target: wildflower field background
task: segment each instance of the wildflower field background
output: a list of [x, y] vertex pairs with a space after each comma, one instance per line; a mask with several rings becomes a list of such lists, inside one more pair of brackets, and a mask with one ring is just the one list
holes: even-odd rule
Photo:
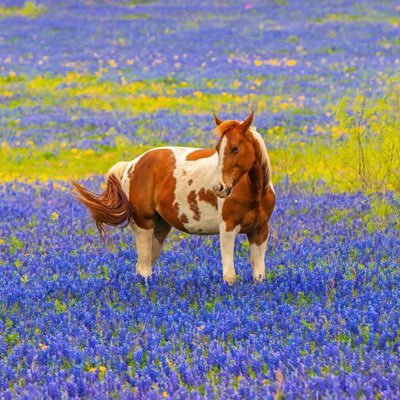
[[[156, 399], [160, 398], [389, 399], [400, 398], [400, 133], [400, 6], [395, 0], [347, 1], [278, 0], [234, 1], [69, 0], [1, 1], [0, 12], [0, 398], [121, 398]], [[261, 284], [252, 283], [247, 241], [238, 237], [235, 260], [240, 279], [233, 287], [223, 285], [218, 238], [172, 234], [148, 284], [134, 273], [136, 258], [132, 234], [127, 230], [112, 230], [112, 246], [102, 245], [86, 210], [72, 199], [69, 179], [77, 179], [100, 192], [105, 171], [118, 160], [129, 160], [154, 145], [215, 146], [212, 111], [223, 119], [243, 119], [253, 108], [256, 112], [255, 123], [269, 148], [277, 197], [266, 261], [267, 279]]]

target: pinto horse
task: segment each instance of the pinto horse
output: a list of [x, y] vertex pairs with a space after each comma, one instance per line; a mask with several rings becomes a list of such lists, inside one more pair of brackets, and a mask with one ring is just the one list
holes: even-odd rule
[[232, 284], [236, 278], [233, 259], [235, 237], [240, 233], [246, 233], [250, 244], [250, 252], [254, 281], [261, 281], [265, 276], [265, 267], [264, 260], [269, 233], [268, 222], [275, 205], [275, 193], [271, 178], [271, 165], [264, 141], [252, 124], [254, 112], [243, 122], [232, 120], [221, 121], [214, 115], [219, 140], [216, 149], [201, 149], [182, 147], [163, 147], [151, 149], [130, 162], [119, 162], [108, 171], [105, 191], [98, 196], [73, 181], [77, 199], [89, 209], [102, 237], [106, 234], [104, 224], [116, 226], [130, 223], [135, 235], [138, 257], [135, 271], [146, 279], [152, 272], [152, 266], [160, 254], [164, 241], [172, 227], [191, 234], [219, 234], [221, 250], [224, 281]]

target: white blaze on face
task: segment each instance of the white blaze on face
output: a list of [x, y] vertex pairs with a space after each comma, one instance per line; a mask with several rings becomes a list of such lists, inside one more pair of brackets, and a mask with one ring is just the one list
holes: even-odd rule
[[222, 184], [226, 186], [224, 181], [223, 178], [223, 170], [225, 158], [225, 153], [227, 142], [227, 138], [224, 136], [221, 141], [220, 149], [219, 153], [218, 164], [217, 172], [216, 181], [215, 183], [218, 185]]

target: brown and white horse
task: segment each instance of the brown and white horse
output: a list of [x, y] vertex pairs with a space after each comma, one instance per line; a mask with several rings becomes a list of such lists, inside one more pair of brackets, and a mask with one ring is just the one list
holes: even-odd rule
[[138, 257], [136, 272], [146, 278], [152, 274], [152, 266], [160, 254], [164, 242], [172, 226], [182, 231], [194, 234], [219, 234], [221, 248], [223, 271], [223, 279], [231, 285], [236, 278], [233, 260], [235, 236], [240, 233], [246, 233], [250, 244], [251, 261], [254, 281], [262, 280], [265, 276], [265, 267], [264, 260], [269, 232], [268, 222], [275, 206], [275, 194], [271, 178], [271, 169], [269, 157], [263, 140], [252, 125], [253, 113], [243, 122], [231, 120], [221, 121], [214, 115], [219, 141], [215, 149], [201, 149], [181, 147], [161, 147], [150, 150], [130, 162], [120, 162], [113, 166], [108, 173], [105, 192], [98, 196], [74, 182], [78, 200], [88, 207], [102, 236], [105, 235], [104, 224], [116, 226], [129, 222], [135, 235]]

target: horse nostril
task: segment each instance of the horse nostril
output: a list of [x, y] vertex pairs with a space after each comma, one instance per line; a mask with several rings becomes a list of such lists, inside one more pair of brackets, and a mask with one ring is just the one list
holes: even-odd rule
[[221, 183], [219, 186], [219, 191], [222, 192], [224, 188], [224, 187]]

